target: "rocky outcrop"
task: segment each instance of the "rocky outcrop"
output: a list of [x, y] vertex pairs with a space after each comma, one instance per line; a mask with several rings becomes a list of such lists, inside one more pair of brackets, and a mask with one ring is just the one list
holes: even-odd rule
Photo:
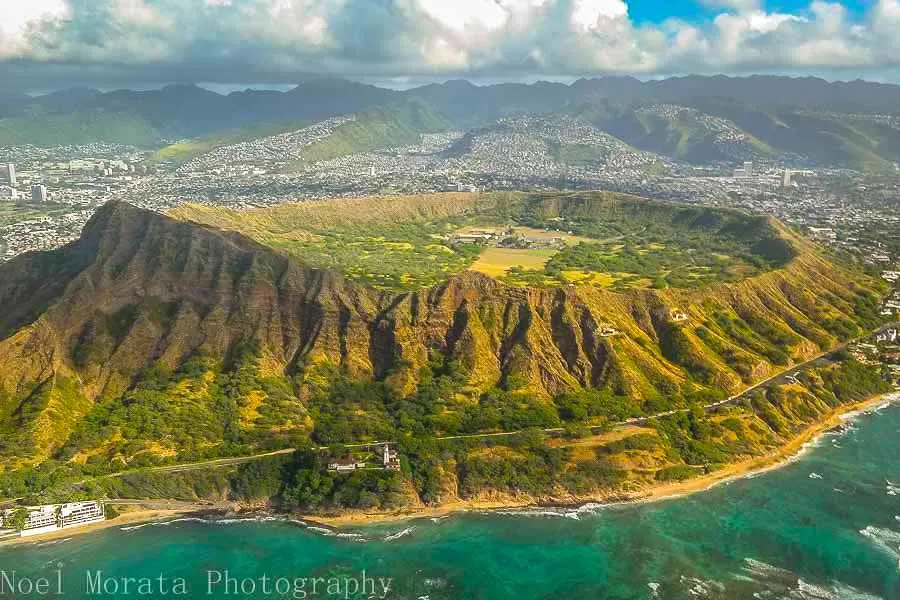
[[[436, 287], [405, 293], [382, 292], [346, 281], [335, 272], [307, 267], [244, 237], [113, 202], [96, 213], [79, 241], [56, 252], [25, 255], [0, 266], [0, 300], [5, 309], [0, 318], [0, 399], [6, 398], [5, 413], [16, 410], [11, 401], [28, 385], [60, 373], [77, 381], [88, 399], [116, 397], [128, 388], [138, 372], [156, 363], [174, 367], [198, 349], [225, 360], [238, 345], [253, 342], [272, 365], [286, 373], [320, 362], [336, 363], [361, 378], [385, 379], [401, 392], [414, 390], [418, 370], [433, 350], [459, 360], [469, 372], [471, 386], [484, 390], [505, 382], [512, 374], [525, 379], [536, 393], [547, 397], [582, 387], [608, 385], [642, 399], [677, 390], [689, 377], [733, 391], [772, 372], [772, 347], [780, 348], [788, 361], [805, 359], [838, 341], [821, 323], [823, 316], [853, 322], [859, 282], [795, 240], [803, 250], [788, 266], [742, 282], [700, 290], [637, 290], [618, 294], [589, 286], [542, 289], [511, 287], [477, 273], [465, 272]], [[670, 317], [673, 310], [684, 311], [688, 320], [676, 324]]]

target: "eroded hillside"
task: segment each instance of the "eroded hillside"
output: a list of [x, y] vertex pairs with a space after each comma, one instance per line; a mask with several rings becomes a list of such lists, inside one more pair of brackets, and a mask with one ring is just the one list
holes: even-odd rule
[[[875, 282], [830, 263], [816, 249], [771, 220], [751, 219], [753, 229], [740, 231], [779, 253], [782, 264], [745, 280], [690, 289], [630, 289], [622, 293], [587, 284], [540, 288], [508, 285], [476, 272], [459, 272], [438, 285], [406, 292], [385, 291], [352, 282], [334, 270], [314, 267], [239, 234], [172, 218], [114, 202], [97, 212], [79, 242], [53, 253], [27, 255], [0, 266], [0, 301], [13, 309], [0, 314], [0, 422], [6, 466], [34, 464], [51, 457], [85, 463], [136, 465], [174, 457], [214, 456], [316, 440], [325, 442], [375, 438], [388, 426], [427, 422], [431, 433], [454, 433], [559, 423], [560, 398], [584, 392], [600, 399], [584, 417], [596, 420], [656, 412], [703, 398], [723, 397], [796, 362], [809, 358], [872, 325], [879, 291]], [[477, 196], [436, 196], [405, 203], [382, 199], [371, 207], [372, 219], [394, 220], [402, 215], [463, 215], [496, 198]], [[592, 199], [549, 198], [545, 208], [563, 214], [610, 209], [633, 210], [640, 199], [617, 205], [601, 194]], [[311, 205], [303, 220], [348, 218], [345, 204]], [[732, 219], [735, 215], [705, 211], [696, 219]], [[647, 204], [656, 219], [661, 204]]]

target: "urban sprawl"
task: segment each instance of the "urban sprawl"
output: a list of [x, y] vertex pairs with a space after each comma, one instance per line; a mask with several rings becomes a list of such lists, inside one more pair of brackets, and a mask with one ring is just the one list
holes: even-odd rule
[[[100, 143], [49, 148], [26, 146], [0, 148], [0, 210], [0, 255], [2, 261], [27, 251], [52, 249], [75, 239], [95, 209], [113, 198], [162, 212], [188, 201], [243, 208], [316, 198], [457, 191], [605, 189], [686, 203], [736, 207], [778, 218], [821, 243], [853, 255], [895, 284], [900, 278], [900, 173], [870, 174], [849, 170], [765, 161], [753, 156], [742, 156], [742, 133], [715, 119], [706, 124], [718, 145], [734, 148], [735, 161], [696, 166], [635, 149], [590, 124], [563, 115], [529, 116], [501, 119], [492, 125], [466, 133], [455, 131], [422, 135], [417, 144], [314, 161], [301, 160], [303, 150], [333, 134], [337, 128], [357, 118], [350, 114], [325, 120], [297, 130], [219, 147], [181, 164], [156, 160], [151, 150]], [[588, 159], [579, 160], [560, 152], [560, 148], [588, 149]], [[663, 113], [687, 109], [679, 107], [661, 106], [646, 109]]]

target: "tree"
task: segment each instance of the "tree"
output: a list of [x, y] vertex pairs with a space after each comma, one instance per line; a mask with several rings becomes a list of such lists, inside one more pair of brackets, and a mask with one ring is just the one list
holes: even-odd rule
[[5, 527], [18, 531], [22, 531], [26, 526], [30, 513], [28, 509], [23, 507], [19, 507], [12, 511], [10, 515], [5, 518], [3, 522]]

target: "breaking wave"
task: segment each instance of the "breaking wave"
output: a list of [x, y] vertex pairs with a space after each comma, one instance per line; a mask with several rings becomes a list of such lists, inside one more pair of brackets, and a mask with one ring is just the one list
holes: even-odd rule
[[886, 552], [900, 562], [900, 532], [885, 528], [869, 526], [859, 532], [878, 547]]
[[389, 542], [409, 535], [415, 530], [415, 526], [411, 526], [393, 534], [388, 535], [383, 538], [383, 541]]
[[818, 583], [812, 583], [805, 581], [792, 572], [754, 559], [747, 558], [744, 562], [741, 575], [736, 578], [751, 583], [754, 589], [753, 597], [758, 599], [773, 600], [884, 600], [879, 597], [861, 591], [841, 582], [834, 581], [826, 584]]

